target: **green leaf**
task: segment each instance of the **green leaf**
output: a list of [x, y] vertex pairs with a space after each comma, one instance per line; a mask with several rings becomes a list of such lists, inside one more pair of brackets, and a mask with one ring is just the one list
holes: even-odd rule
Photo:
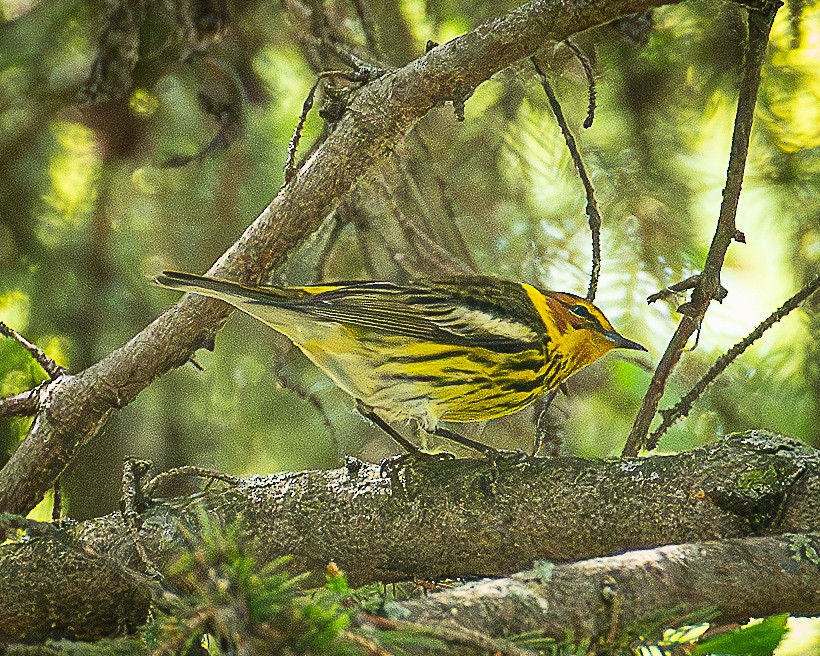
[[742, 628], [727, 634], [719, 635], [698, 645], [692, 652], [692, 656], [704, 656], [708, 654], [717, 654], [735, 656], [770, 656], [788, 630], [786, 625], [789, 614], [784, 614], [769, 617], [756, 624]]

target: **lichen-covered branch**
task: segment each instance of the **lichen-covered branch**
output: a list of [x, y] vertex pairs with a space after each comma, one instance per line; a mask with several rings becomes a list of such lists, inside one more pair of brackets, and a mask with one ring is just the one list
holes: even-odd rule
[[[148, 608], [145, 579], [137, 575], [146, 558], [161, 572], [174, 562], [190, 535], [201, 534], [203, 518], [225, 524], [241, 520], [244, 539], [262, 563], [286, 554], [294, 555], [289, 566], [296, 572], [322, 572], [331, 559], [344, 570], [352, 584], [425, 578], [500, 576], [531, 567], [535, 560], [571, 561], [664, 544], [716, 540], [785, 532], [806, 533], [820, 529], [820, 453], [802, 443], [754, 430], [687, 453], [621, 461], [568, 458], [488, 461], [484, 459], [424, 462], [381, 472], [379, 467], [355, 461], [347, 469], [278, 474], [244, 480], [240, 485], [209, 490], [195, 498], [176, 498], [136, 506], [126, 522], [119, 513], [61, 528], [23, 543], [0, 545], [0, 636], [33, 635], [44, 637], [72, 630], [77, 635], [100, 635], [101, 626], [110, 627], [116, 614], [138, 619]], [[122, 609], [122, 599], [142, 599], [143, 608]], [[87, 628], [76, 618], [93, 609]], [[55, 554], [83, 552], [69, 559]], [[107, 577], [120, 593], [112, 596]], [[27, 611], [39, 602], [40, 612]]]
[[[383, 157], [432, 108], [453, 98], [457, 89], [473, 89], [499, 71], [538, 50], [547, 40], [562, 40], [575, 33], [673, 0], [581, 0], [568, 4], [562, 0], [536, 0], [517, 7], [504, 16], [487, 21], [470, 32], [436, 48], [411, 63], [368, 84], [358, 94], [325, 142], [305, 161], [294, 178], [278, 194], [273, 201], [207, 273], [258, 284], [298, 244], [320, 226], [358, 179]], [[188, 361], [197, 349], [212, 346], [215, 335], [232, 311], [225, 303], [188, 295], [122, 347], [49, 393], [49, 406], [41, 413], [24, 441], [0, 473], [0, 511], [27, 512], [55, 482], [78, 449], [94, 437], [112, 412], [128, 404], [156, 378]]]

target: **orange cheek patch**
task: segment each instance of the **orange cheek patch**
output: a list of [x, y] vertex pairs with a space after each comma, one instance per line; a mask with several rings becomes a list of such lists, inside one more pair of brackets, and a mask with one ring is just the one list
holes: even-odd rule
[[572, 316], [570, 314], [560, 302], [546, 295], [545, 301], [552, 313], [552, 319], [557, 329], [561, 333], [567, 332], [566, 331], [568, 323], [568, 316]]

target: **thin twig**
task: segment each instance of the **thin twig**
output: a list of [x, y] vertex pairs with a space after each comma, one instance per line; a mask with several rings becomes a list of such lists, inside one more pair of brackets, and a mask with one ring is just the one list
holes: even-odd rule
[[726, 180], [721, 207], [714, 236], [701, 274], [693, 291], [691, 302], [686, 304], [685, 312], [657, 367], [622, 453], [623, 457], [635, 457], [646, 444], [649, 429], [656, 413], [668, 379], [679, 360], [691, 336], [700, 326], [710, 303], [720, 292], [720, 273], [728, 247], [738, 234], [735, 223], [760, 80], [770, 31], [777, 11], [781, 4], [780, 0], [776, 0], [768, 5], [766, 11], [748, 10], [748, 37], [743, 77], [741, 82]]
[[717, 360], [707, 372], [677, 404], [671, 408], [659, 411], [664, 420], [650, 436], [647, 445], [647, 449], [654, 449], [665, 432], [679, 419], [687, 415], [696, 401], [712, 382], [739, 356], [771, 327], [795, 309], [811, 295], [820, 288], [820, 276], [817, 276], [762, 322], [751, 332]]
[[[421, 148], [430, 173], [439, 191], [442, 206], [451, 228], [451, 246], [454, 252], [454, 256], [461, 262], [469, 273], [478, 273], [478, 268], [467, 245], [462, 232], [458, 224], [454, 200], [450, 192], [447, 180], [442, 174], [431, 149], [417, 128], [410, 136], [414, 143]], [[412, 163], [416, 163], [417, 159], [413, 158]]]
[[588, 57], [573, 41], [567, 39], [563, 42], [573, 53], [581, 64], [587, 77], [588, 89], [588, 109], [587, 116], [582, 126], [587, 129], [591, 127], [594, 121], [597, 100], [595, 79], [592, 67]]
[[35, 416], [39, 410], [39, 397], [38, 390], [41, 388], [37, 387], [31, 390], [9, 397], [0, 400], [0, 417], [28, 417]]
[[0, 334], [15, 340], [24, 347], [44, 370], [51, 380], [55, 380], [65, 374], [65, 369], [58, 365], [37, 346], [26, 339], [16, 331], [4, 323], [0, 321]]
[[535, 435], [532, 452], [532, 457], [538, 457], [545, 443], [549, 444], [550, 448], [547, 455], [553, 457], [557, 457], [560, 453], [561, 440], [558, 434], [558, 426], [549, 418], [549, 410], [553, 402], [557, 395], [559, 388], [555, 388], [546, 394], [539, 403], [540, 407], [537, 411], [537, 415], [535, 419]]
[[289, 354], [297, 348], [288, 342], [275, 359], [275, 364], [273, 368], [274, 381], [277, 387], [289, 391], [302, 400], [310, 404], [321, 418], [331, 440], [337, 457], [341, 458], [344, 452], [339, 442], [337, 429], [331, 420], [317, 393], [308, 391], [301, 383], [288, 377], [283, 374], [283, 366]]
[[207, 479], [211, 482], [217, 480], [228, 483], [232, 485], [237, 485], [241, 482], [240, 478], [213, 470], [196, 466], [182, 466], [160, 473], [148, 482], [144, 489], [144, 494], [146, 498], [152, 498], [158, 488], [170, 481], [181, 478], [187, 478], [191, 477]]
[[550, 105], [562, 132], [574, 163], [583, 184], [587, 200], [586, 211], [592, 237], [592, 263], [589, 286], [586, 298], [591, 301], [595, 299], [600, 272], [601, 260], [600, 241], [601, 217], [595, 196], [594, 188], [588, 175], [574, 137], [571, 132], [558, 100], [545, 74], [540, 67], [535, 56], [530, 59], [548, 99]]
[[368, 47], [372, 50], [374, 54], [378, 54], [378, 47], [375, 26], [369, 9], [365, 0], [351, 0], [360, 22]]
[[306, 120], [309, 112], [313, 105], [316, 91], [321, 81], [322, 77], [317, 77], [305, 99], [297, 125], [289, 142], [287, 158], [284, 170], [284, 182], [286, 186], [293, 178], [296, 174], [296, 154]]
[[330, 30], [324, 5], [324, 0], [307, 0], [307, 4], [310, 9], [310, 28], [312, 33], [319, 41], [318, 48], [318, 52], [320, 60], [320, 67], [324, 69], [329, 67], [329, 54], [328, 44], [330, 40]]
[[296, 128], [289, 142], [287, 159], [284, 169], [284, 185], [288, 184], [296, 174], [296, 156], [303, 129], [309, 113], [313, 106], [317, 89], [323, 79], [335, 76], [341, 77], [351, 82], [364, 84], [383, 74], [384, 70], [366, 66], [352, 71], [340, 70], [332, 70], [320, 72], [305, 99]]
[[351, 221], [344, 211], [344, 200], [331, 214], [328, 220], [333, 223], [329, 232], [323, 244], [321, 253], [318, 255], [315, 267], [316, 275], [315, 280], [320, 281], [326, 280], [326, 272], [328, 260], [333, 252], [333, 247], [336, 243], [341, 232]]
[[[422, 250], [414, 248], [419, 255], [419, 260], [429, 259], [431, 253], [445, 275], [465, 275], [477, 273], [475, 267], [471, 262], [465, 262], [461, 256], [450, 250], [452, 246], [463, 252], [467, 252], [462, 236], [455, 221], [455, 216], [452, 205], [442, 200], [449, 221], [445, 224], [450, 233], [449, 238], [443, 237], [440, 229], [436, 230], [434, 223], [441, 227], [441, 221], [436, 221], [427, 199], [427, 194], [422, 192], [415, 176], [409, 169], [406, 161], [398, 155], [394, 154], [394, 161], [397, 173], [404, 179], [404, 186], [419, 211], [412, 214], [418, 217], [418, 223], [423, 223], [423, 228], [414, 221], [398, 219], [409, 242], [413, 242], [410, 232], [421, 241]], [[390, 193], [396, 213], [400, 213], [399, 204], [393, 187], [384, 182], [385, 189]], [[427, 150], [424, 155], [431, 157], [431, 153]]]
[[332, 50], [334, 55], [347, 66], [356, 71], [361, 71], [365, 72], [371, 80], [379, 77], [387, 72], [387, 68], [381, 61], [374, 57], [369, 57], [370, 61], [364, 59], [334, 39], [331, 39], [326, 45]]

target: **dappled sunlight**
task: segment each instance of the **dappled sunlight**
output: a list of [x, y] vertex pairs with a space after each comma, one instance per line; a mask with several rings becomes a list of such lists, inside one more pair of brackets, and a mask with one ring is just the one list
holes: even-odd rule
[[0, 320], [20, 332], [26, 331], [29, 324], [31, 313], [31, 303], [30, 296], [22, 291], [18, 290], [10, 290], [0, 295]]
[[48, 246], [57, 246], [63, 239], [72, 240], [71, 233], [75, 235], [87, 219], [94, 206], [97, 191], [95, 186], [101, 171], [101, 163], [93, 136], [89, 129], [79, 124], [59, 121], [52, 124], [51, 129], [57, 141], [58, 149], [51, 157], [48, 167], [51, 188], [43, 198], [51, 210], [41, 215], [38, 220], [38, 234], [41, 241]]

